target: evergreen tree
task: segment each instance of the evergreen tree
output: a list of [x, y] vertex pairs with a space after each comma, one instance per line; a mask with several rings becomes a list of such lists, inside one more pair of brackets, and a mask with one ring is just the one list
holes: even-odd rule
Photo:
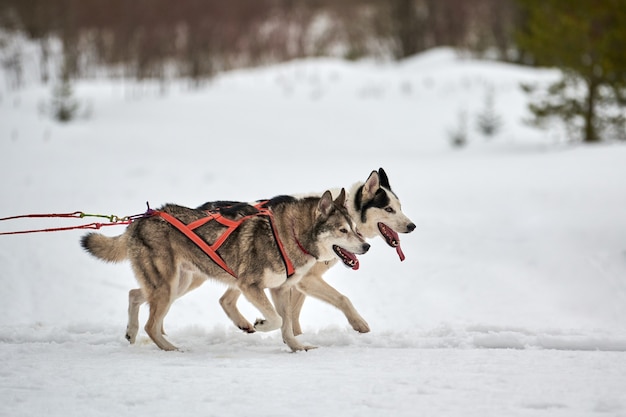
[[496, 112], [495, 101], [495, 90], [492, 86], [487, 88], [485, 96], [485, 101], [483, 109], [476, 115], [476, 126], [479, 132], [487, 138], [490, 138], [496, 135], [500, 130], [503, 124], [501, 116]]
[[570, 127], [580, 127], [579, 134], [584, 142], [597, 142], [614, 132], [623, 138], [626, 122], [624, 114], [626, 107], [626, 30], [626, 3], [622, 0], [582, 0], [574, 2], [567, 0], [518, 0], [522, 11], [526, 18], [524, 23], [517, 33], [517, 43], [520, 49], [534, 58], [536, 65], [558, 67], [562, 73], [562, 78], [541, 92], [527, 86], [526, 91], [534, 94], [534, 100], [529, 107], [534, 116], [534, 122], [539, 125], [551, 118], [561, 119]]
[[79, 105], [75, 98], [70, 78], [69, 66], [67, 65], [68, 55], [65, 51], [64, 60], [62, 67], [60, 81], [53, 87], [51, 105], [50, 111], [55, 119], [61, 122], [69, 122], [75, 118], [79, 109]]
[[52, 116], [57, 120], [61, 122], [69, 122], [76, 117], [79, 107], [78, 103], [74, 98], [73, 89], [71, 84], [69, 78], [63, 77], [59, 84], [55, 85], [53, 88], [52, 95], [51, 108]]

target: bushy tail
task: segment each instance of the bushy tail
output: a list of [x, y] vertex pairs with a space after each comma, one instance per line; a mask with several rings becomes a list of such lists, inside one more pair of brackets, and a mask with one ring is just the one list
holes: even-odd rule
[[87, 252], [100, 259], [110, 262], [120, 262], [127, 259], [127, 252], [126, 233], [115, 237], [108, 237], [98, 233], [90, 233], [82, 237], [81, 241], [81, 245]]

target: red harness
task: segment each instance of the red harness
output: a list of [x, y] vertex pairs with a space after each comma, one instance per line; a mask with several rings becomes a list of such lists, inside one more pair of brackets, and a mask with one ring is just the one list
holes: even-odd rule
[[[262, 206], [267, 202], [263, 201], [254, 206], [259, 212], [242, 217], [236, 220], [231, 220], [223, 216], [218, 209], [214, 211], [206, 211], [207, 217], [196, 220], [186, 225], [171, 215], [165, 212], [156, 210], [152, 210], [151, 215], [159, 216], [175, 227], [192, 241], [218, 265], [225, 271], [237, 279], [236, 274], [231, 270], [217, 251], [232, 233], [235, 230], [247, 219], [258, 216], [267, 216], [271, 225], [274, 237], [286, 267], [287, 278], [291, 276], [295, 273], [295, 268], [290, 260], [287, 256], [282, 242], [279, 238], [271, 210]], [[223, 233], [213, 244], [209, 244], [194, 232], [194, 230], [212, 220], [216, 221], [227, 228]]]

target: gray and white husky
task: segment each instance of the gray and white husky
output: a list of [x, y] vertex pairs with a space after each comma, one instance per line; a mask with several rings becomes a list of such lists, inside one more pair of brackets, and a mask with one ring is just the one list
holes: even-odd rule
[[[293, 333], [289, 302], [291, 289], [319, 262], [331, 262], [338, 258], [351, 267], [359, 266], [355, 254], [365, 254], [370, 246], [356, 230], [355, 224], [345, 206], [345, 192], [343, 189], [335, 200], [329, 190], [320, 197], [303, 197], [281, 196], [267, 201], [260, 208], [246, 204], [240, 204], [213, 214], [200, 210], [169, 204], [130, 224], [122, 235], [110, 238], [98, 233], [86, 234], [81, 240], [82, 247], [96, 257], [109, 262], [118, 262], [129, 259], [140, 288], [129, 291], [129, 318], [126, 337], [133, 344], [137, 335], [139, 306], [147, 301], [151, 312], [144, 329], [157, 346], [165, 351], [177, 349], [164, 337], [163, 321], [172, 303], [178, 298], [210, 279], [221, 281], [245, 296], [265, 317], [253, 326], [237, 317], [232, 320], [249, 331], [268, 331], [281, 328], [283, 340], [293, 351], [307, 350], [313, 347], [300, 344]], [[246, 218], [224, 238], [225, 224], [217, 221], [215, 217], [223, 217], [234, 223]], [[211, 257], [202, 247], [217, 241], [221, 242]], [[193, 225], [196, 238], [192, 238], [182, 230]], [[266, 288], [270, 289], [274, 305], [270, 302], [265, 293]], [[219, 267], [218, 260], [223, 261], [226, 267]], [[208, 216], [215, 216], [209, 221], [204, 221]]]
[[[355, 221], [358, 232], [366, 238], [382, 237], [388, 245], [396, 249], [400, 260], [404, 260], [404, 255], [401, 249], [398, 233], [410, 233], [416, 228], [415, 224], [403, 213], [398, 196], [392, 191], [387, 174], [381, 167], [378, 171], [372, 171], [366, 181], [354, 184], [346, 198], [346, 207], [351, 218]], [[357, 311], [348, 297], [342, 294], [324, 280], [323, 275], [328, 269], [337, 263], [337, 258], [329, 262], [320, 259], [317, 263], [310, 268], [291, 290], [290, 301], [290, 309], [294, 336], [302, 333], [299, 318], [306, 295], [322, 300], [334, 306], [343, 312], [353, 329], [362, 333], [370, 332], [369, 325]], [[256, 329], [244, 318], [236, 307], [236, 303], [241, 293], [237, 287], [230, 287], [220, 299], [220, 303], [229, 318], [241, 329], [248, 332], [252, 332]], [[202, 207], [214, 207], [219, 202], [207, 203]]]

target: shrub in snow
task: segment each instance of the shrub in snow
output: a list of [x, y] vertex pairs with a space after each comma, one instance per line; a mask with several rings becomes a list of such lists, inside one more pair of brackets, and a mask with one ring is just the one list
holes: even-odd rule
[[69, 78], [63, 76], [63, 80], [58, 84], [53, 87], [51, 105], [50, 110], [54, 119], [55, 119], [61, 122], [68, 122], [74, 119], [77, 115], [80, 106], [78, 102], [74, 97], [73, 90]]
[[448, 130], [448, 137], [451, 145], [456, 148], [460, 148], [465, 146], [468, 142], [467, 137], [467, 112], [462, 110], [458, 112], [458, 116], [457, 125], [452, 129]]
[[72, 85], [69, 78], [63, 77], [62, 80], [53, 86], [50, 101], [45, 103], [40, 103], [39, 109], [41, 113], [62, 123], [67, 123], [78, 118], [88, 118], [91, 114], [91, 106], [85, 104], [76, 99]]
[[487, 91], [485, 95], [484, 108], [477, 114], [476, 121], [476, 126], [478, 131], [483, 135], [488, 138], [495, 136], [500, 130], [503, 124], [501, 116], [495, 112], [495, 107], [494, 90], [491, 86]]

